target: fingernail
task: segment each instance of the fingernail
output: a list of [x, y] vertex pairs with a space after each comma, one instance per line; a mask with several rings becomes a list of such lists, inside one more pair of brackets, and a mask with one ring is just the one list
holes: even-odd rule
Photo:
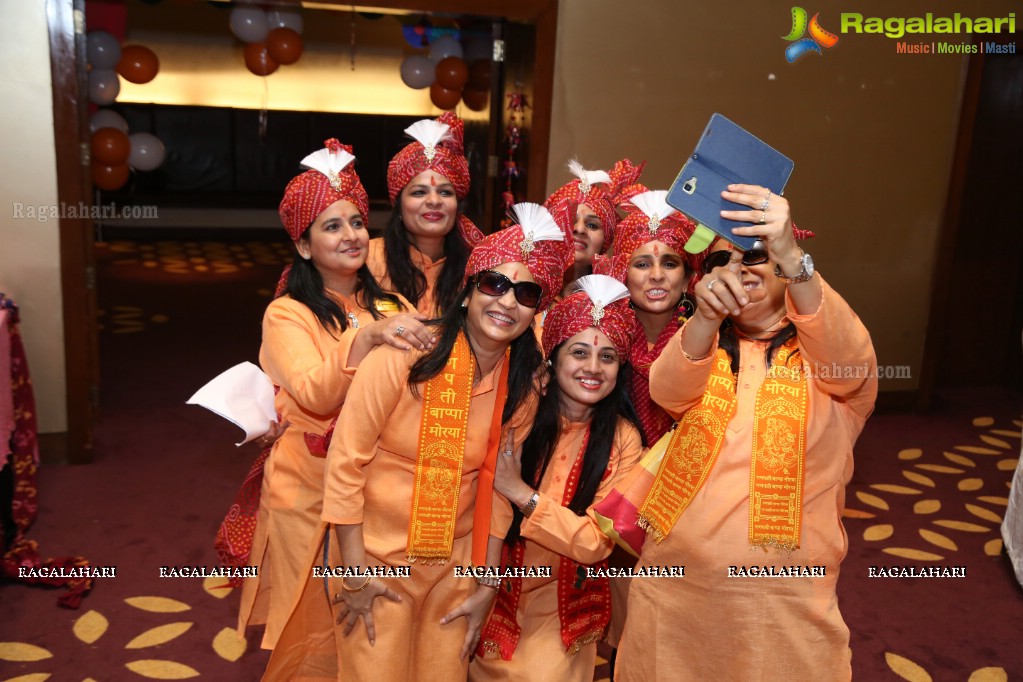
[[748, 304], [748, 299], [744, 297], [740, 301], [741, 304], [744, 305]]
[[739, 309], [736, 309], [732, 311], [733, 316], [734, 315], [739, 315], [740, 313]]

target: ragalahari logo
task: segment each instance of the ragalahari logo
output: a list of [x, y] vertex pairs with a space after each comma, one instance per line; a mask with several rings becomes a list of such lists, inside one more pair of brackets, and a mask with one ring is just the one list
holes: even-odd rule
[[[807, 22], [807, 12], [801, 7], [795, 6], [791, 8], [792, 16], [792, 28], [788, 36], [782, 38], [791, 43], [785, 50], [785, 55], [788, 62], [793, 63], [802, 56], [810, 52], [822, 53], [822, 48], [830, 48], [837, 44], [839, 37], [820, 26], [818, 12]], [[809, 37], [802, 37], [809, 30]]]

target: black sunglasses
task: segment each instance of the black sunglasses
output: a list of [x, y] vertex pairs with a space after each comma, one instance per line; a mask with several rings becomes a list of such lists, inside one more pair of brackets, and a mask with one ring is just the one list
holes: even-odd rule
[[[723, 250], [714, 252], [707, 256], [703, 263], [703, 273], [707, 274], [716, 267], [722, 267], [728, 264], [731, 258], [732, 251], [728, 250]], [[766, 249], [761, 249], [755, 248], [743, 252], [742, 259], [742, 265], [747, 266], [759, 265], [767, 262], [769, 258]]]
[[521, 305], [532, 308], [537, 308], [543, 293], [540, 285], [534, 282], [525, 281], [519, 282], [514, 282], [506, 276], [493, 270], [483, 270], [475, 279], [475, 286], [480, 293], [490, 296], [497, 297], [503, 296], [509, 289], [513, 290], [516, 301]]

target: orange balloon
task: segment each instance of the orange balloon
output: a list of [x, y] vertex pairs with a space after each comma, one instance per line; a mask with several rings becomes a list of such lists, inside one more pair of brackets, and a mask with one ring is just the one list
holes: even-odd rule
[[267, 76], [273, 73], [279, 68], [279, 64], [270, 56], [264, 43], [251, 43], [246, 45], [244, 52], [246, 67], [254, 74], [258, 76]]
[[430, 97], [433, 104], [438, 108], [444, 110], [451, 110], [455, 108], [460, 100], [461, 95], [461, 91], [446, 88], [435, 81], [430, 87]]
[[469, 109], [473, 111], [483, 111], [487, 106], [489, 91], [485, 90], [478, 90], [474, 88], [466, 87], [462, 92], [462, 100]]
[[472, 62], [469, 68], [469, 72], [467, 86], [476, 90], [481, 90], [485, 91], [490, 89], [491, 75], [491, 61], [488, 59], [479, 59]]
[[128, 164], [124, 163], [113, 165], [107, 165], [94, 162], [91, 165], [91, 174], [94, 185], [100, 189], [106, 191], [111, 191], [119, 189], [127, 182], [130, 173]]
[[281, 27], [268, 32], [266, 39], [266, 45], [268, 53], [273, 60], [282, 65], [292, 64], [298, 60], [303, 51], [303, 42], [301, 37], [295, 30], [285, 27]]
[[90, 144], [91, 158], [97, 163], [107, 166], [117, 166], [126, 162], [130, 153], [130, 142], [128, 136], [118, 128], [107, 127], [96, 130], [91, 137]]
[[435, 72], [435, 82], [450, 90], [461, 90], [470, 76], [465, 61], [458, 57], [450, 56], [438, 61]]
[[117, 73], [130, 82], [138, 84], [143, 84], [153, 80], [159, 69], [159, 61], [155, 53], [147, 47], [136, 45], [130, 45], [122, 48], [122, 55], [116, 67]]

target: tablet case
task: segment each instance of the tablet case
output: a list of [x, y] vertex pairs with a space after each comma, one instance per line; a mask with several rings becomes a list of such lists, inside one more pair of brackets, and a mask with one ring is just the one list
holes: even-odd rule
[[750, 207], [727, 201], [720, 194], [732, 183], [754, 184], [768, 188], [775, 194], [781, 195], [794, 167], [792, 161], [721, 114], [714, 113], [708, 123], [692, 155], [683, 167], [672, 185], [666, 198], [667, 203], [744, 250], [751, 249], [757, 238], [732, 235], [731, 228], [751, 225], [750, 223], [727, 220], [720, 216], [720, 210], [750, 210]]

